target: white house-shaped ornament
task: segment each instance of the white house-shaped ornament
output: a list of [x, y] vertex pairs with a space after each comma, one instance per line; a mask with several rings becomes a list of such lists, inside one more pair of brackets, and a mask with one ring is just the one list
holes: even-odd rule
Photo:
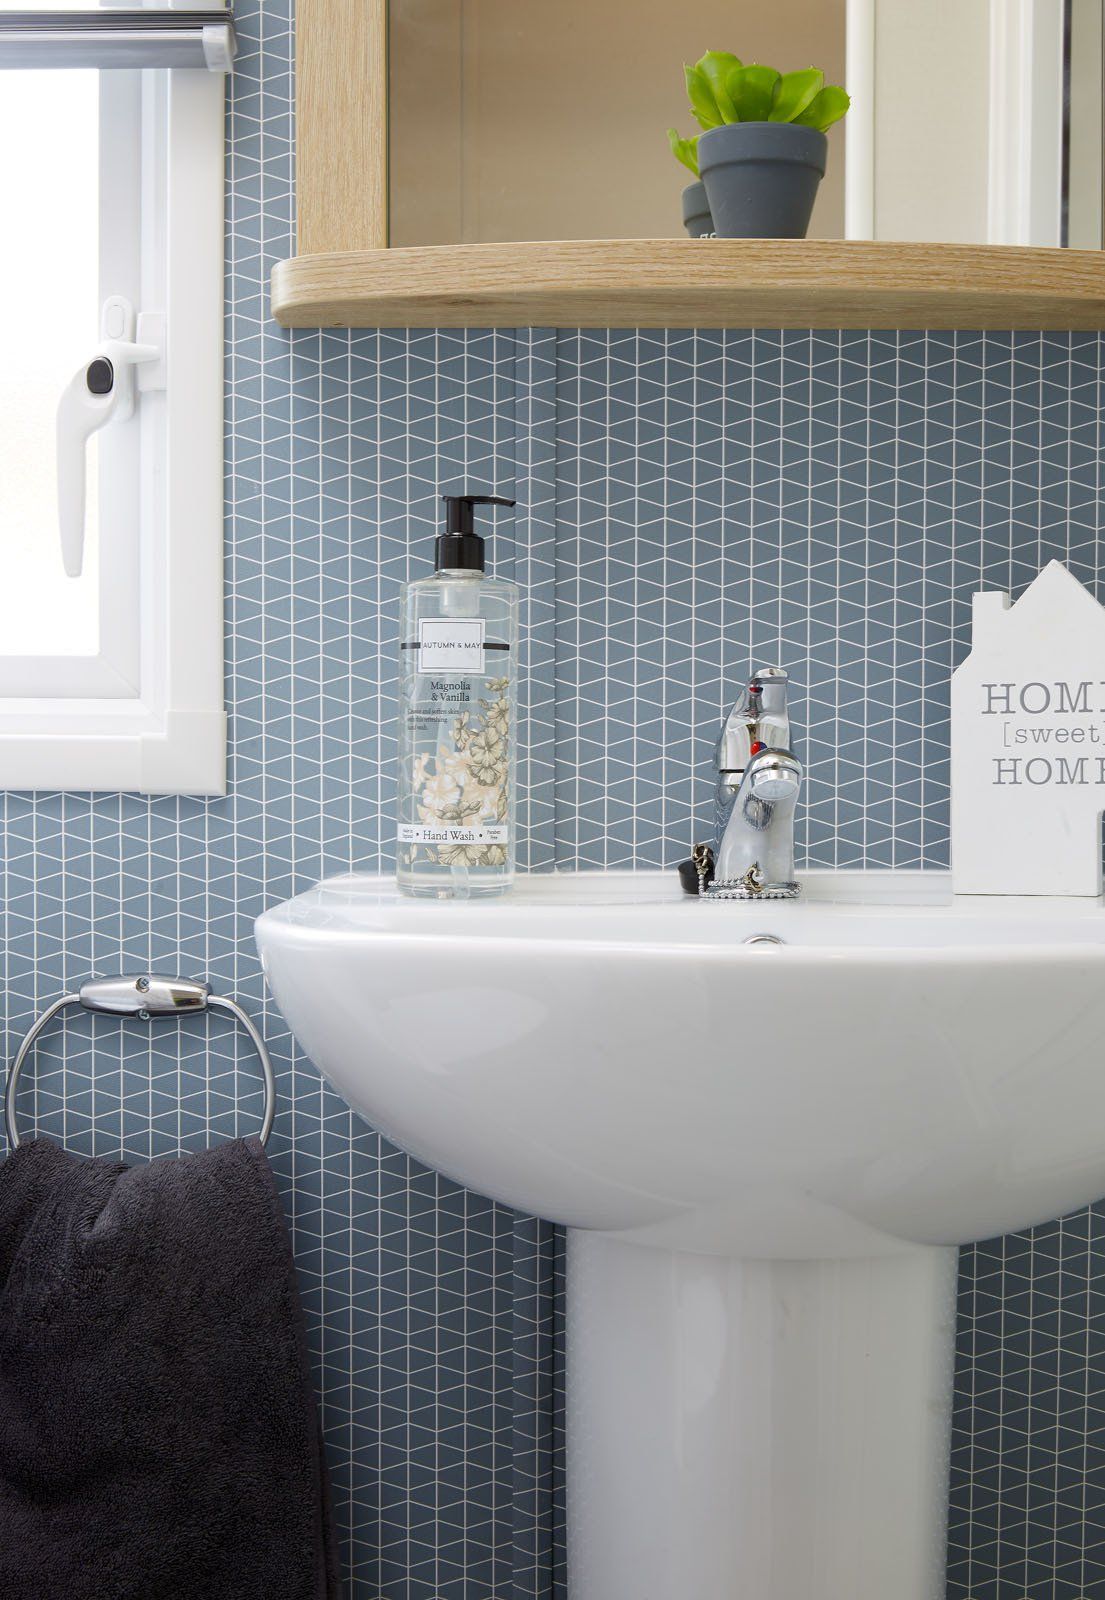
[[957, 894], [1095, 896], [1102, 892], [1101, 816], [1105, 806], [1105, 609], [1060, 562], [1052, 561], [1012, 607], [1008, 594], [994, 590], [974, 595], [972, 652], [953, 674], [951, 696], [951, 834], [953, 885]]

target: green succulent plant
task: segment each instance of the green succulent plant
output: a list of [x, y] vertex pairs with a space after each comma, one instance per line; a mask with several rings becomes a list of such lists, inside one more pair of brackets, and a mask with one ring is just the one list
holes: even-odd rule
[[[746, 65], [730, 52], [708, 51], [693, 65], [684, 68], [690, 108], [702, 131], [733, 123], [770, 121], [794, 123], [824, 132], [847, 113], [851, 99], [840, 85], [825, 85], [823, 72], [813, 67], [783, 74], [771, 67], [754, 63]], [[672, 152], [697, 178], [698, 174], [697, 137], [685, 139], [674, 129], [667, 130]]]
[[700, 175], [697, 152], [698, 137], [682, 138], [675, 129], [668, 129], [668, 137], [672, 152], [675, 156], [697, 179]]

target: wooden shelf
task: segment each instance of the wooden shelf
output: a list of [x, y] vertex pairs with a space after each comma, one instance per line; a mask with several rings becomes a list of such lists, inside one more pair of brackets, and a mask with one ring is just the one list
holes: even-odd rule
[[272, 285], [272, 313], [284, 327], [464, 327], [468, 326], [925, 328], [1097, 330], [1105, 328], [1105, 252], [1035, 248], [878, 242], [666, 239], [656, 240], [537, 242], [361, 250], [301, 255], [275, 266]]

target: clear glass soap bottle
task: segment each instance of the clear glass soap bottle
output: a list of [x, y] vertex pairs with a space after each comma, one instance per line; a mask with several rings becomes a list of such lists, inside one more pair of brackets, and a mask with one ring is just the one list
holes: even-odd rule
[[515, 583], [485, 575], [484, 539], [474, 531], [475, 505], [514, 505], [514, 501], [487, 494], [444, 495], [447, 528], [436, 540], [435, 574], [405, 585], [401, 599], [397, 883], [402, 893], [432, 898], [464, 898], [502, 894], [513, 884], [515, 854], [516, 684], [519, 591]]

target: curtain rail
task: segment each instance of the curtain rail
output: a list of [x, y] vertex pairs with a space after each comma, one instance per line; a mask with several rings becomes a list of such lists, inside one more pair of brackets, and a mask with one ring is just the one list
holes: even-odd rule
[[232, 15], [228, 9], [216, 8], [207, 10], [161, 11], [146, 9], [91, 10], [60, 12], [20, 11], [0, 12], [0, 69], [200, 67], [219, 72], [231, 71], [236, 45]]

